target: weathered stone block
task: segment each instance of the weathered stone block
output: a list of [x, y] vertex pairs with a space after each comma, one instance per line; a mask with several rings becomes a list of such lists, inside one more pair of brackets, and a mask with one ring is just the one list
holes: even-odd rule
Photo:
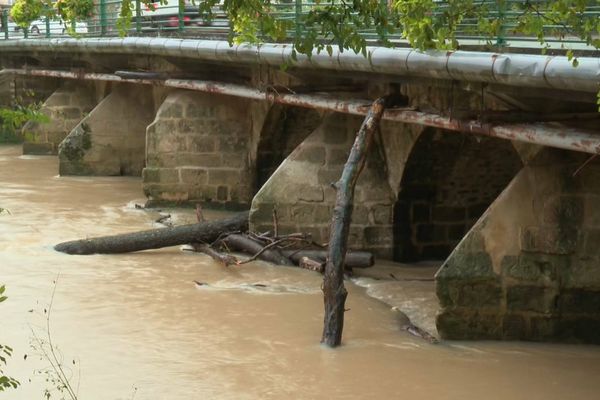
[[307, 147], [302, 147], [300, 151], [296, 155], [295, 160], [297, 161], [315, 163], [313, 164], [323, 165], [325, 164], [326, 154], [325, 148], [320, 146], [305, 146]]
[[188, 193], [185, 187], [177, 184], [167, 184], [163, 185], [159, 184], [148, 184], [143, 186], [143, 189], [146, 196], [152, 200], [156, 200], [157, 199], [165, 201], [175, 202], [186, 201], [188, 198]]
[[503, 333], [503, 338], [510, 340], [519, 340], [527, 338], [529, 336], [528, 329], [528, 324], [526, 319], [522, 315], [516, 314], [508, 314], [503, 317], [502, 329]]
[[82, 118], [83, 113], [81, 109], [77, 107], [61, 107], [60, 110], [60, 114], [61, 112], [63, 118], [66, 119], [73, 120], [77, 120], [77, 121]]
[[187, 140], [187, 149], [189, 152], [200, 153], [210, 153], [215, 151], [216, 143], [215, 138], [207, 135], [203, 135], [201, 136], [189, 136]]
[[499, 280], [491, 280], [471, 282], [454, 279], [442, 280], [438, 279], [436, 283], [436, 291], [441, 307], [466, 307], [472, 309], [490, 307], [499, 307], [502, 299], [502, 290], [500, 286]]
[[212, 185], [205, 185], [199, 186], [187, 187], [188, 195], [189, 200], [196, 200], [205, 202], [210, 203], [216, 201], [217, 195], [217, 187]]
[[229, 188], [226, 186], [218, 186], [217, 189], [217, 200], [220, 201], [227, 201], [229, 196]]
[[207, 184], [208, 180], [208, 173], [206, 169], [202, 168], [183, 167], [179, 169], [182, 183], [190, 185], [203, 185]]
[[600, 257], [600, 229], [587, 229], [584, 233], [585, 239], [585, 243], [584, 252], [586, 256], [596, 257]]
[[179, 183], [179, 172], [177, 169], [157, 168], [144, 168], [142, 172], [142, 179], [144, 183], [160, 183], [167, 184]]
[[155, 121], [152, 126], [153, 126], [154, 134], [160, 139], [165, 139], [177, 132], [176, 128], [177, 126], [175, 121], [161, 119]]
[[584, 212], [584, 204], [583, 197], [579, 196], [565, 195], [560, 195], [551, 198], [544, 204], [543, 215], [543, 222], [550, 225], [567, 226], [578, 226], [583, 222]]
[[314, 214], [315, 210], [313, 205], [309, 203], [300, 204], [296, 205], [290, 207], [291, 220], [299, 222], [306, 221], [314, 221]]
[[312, 207], [314, 207], [314, 219], [315, 223], [319, 223], [321, 224], [328, 223], [331, 221], [333, 214], [333, 206], [324, 204], [316, 204]]
[[[591, 194], [586, 196], [585, 200], [584, 225], [591, 227], [600, 227], [600, 195]], [[598, 247], [600, 247], [600, 243], [598, 243]]]
[[442, 338], [446, 339], [455, 340], [484, 339], [500, 339], [502, 336], [502, 317], [496, 314], [490, 314], [474, 312], [460, 309], [445, 309], [436, 317], [436, 323], [437, 329]]
[[213, 168], [217, 168], [227, 166], [227, 164], [222, 159], [222, 155], [218, 153], [189, 153], [180, 155], [180, 165], [195, 165], [205, 167], [208, 169]]
[[341, 169], [320, 169], [318, 172], [318, 182], [324, 185], [330, 185], [336, 183], [341, 177]]
[[215, 107], [212, 107], [204, 105], [198, 105], [193, 103], [189, 103], [186, 108], [186, 118], [196, 118], [203, 119], [212, 118], [216, 118], [217, 111]]
[[284, 222], [288, 221], [289, 217], [287, 215], [287, 208], [278, 205], [277, 207], [273, 204], [265, 203], [253, 202], [252, 209], [251, 207], [249, 219], [251, 223], [259, 225], [263, 224], [267, 221], [272, 221], [273, 211], [275, 207], [277, 208], [278, 217], [280, 222]]
[[550, 254], [570, 254], [574, 253], [578, 245], [580, 238], [579, 232], [576, 227], [568, 226], [532, 226], [521, 229], [520, 244], [522, 250], [528, 252], [536, 252]]
[[559, 307], [562, 314], [594, 314], [600, 318], [600, 290], [578, 289], [568, 289], [561, 291], [559, 299]]
[[240, 171], [236, 169], [210, 169], [208, 183], [212, 185], [228, 184], [229, 185], [236, 185], [240, 183]]
[[439, 270], [436, 276], [436, 280], [456, 278], [471, 281], [478, 279], [483, 280], [496, 279], [497, 276], [493, 270], [491, 258], [487, 252], [465, 252], [457, 249], [446, 261]]
[[383, 224], [387, 225], [392, 224], [392, 215], [393, 207], [388, 205], [375, 205], [371, 207], [372, 219], [373, 223], [378, 225]]
[[568, 289], [573, 288], [577, 288], [600, 289], [600, 259], [596, 258], [576, 258], [574, 259], [559, 270], [561, 283], [561, 286]]
[[245, 136], [228, 136], [220, 135], [218, 142], [218, 150], [221, 152], [225, 152], [232, 153], [238, 155], [243, 155], [247, 152], [248, 148], [247, 139]]
[[161, 108], [159, 115], [160, 119], [175, 118], [183, 118], [183, 110], [182, 105], [177, 102], [169, 101], [170, 102], [165, 102]]
[[369, 210], [366, 206], [355, 205], [354, 208], [352, 215], [352, 223], [354, 224], [361, 225], [365, 225], [369, 224]]
[[329, 144], [345, 144], [348, 139], [348, 132], [346, 127], [340, 127], [336, 128], [330, 125], [324, 133], [324, 143]]
[[521, 253], [514, 263], [510, 265], [503, 265], [506, 275], [516, 280], [546, 286], [558, 285], [558, 278], [562, 271], [568, 269], [569, 263], [569, 257], [562, 255], [552, 255], [536, 253]]
[[299, 194], [298, 198], [300, 201], [315, 202], [324, 202], [324, 195], [323, 188], [319, 186], [303, 185], [298, 185]]
[[516, 286], [507, 288], [507, 309], [515, 311], [530, 311], [548, 314], [557, 311], [557, 302], [558, 290], [555, 288], [550, 288], [534, 286]]
[[373, 179], [373, 181], [369, 181], [368, 183], [364, 181], [359, 181], [357, 188], [358, 193], [355, 197], [359, 201], [365, 203], [375, 202], [381, 204], [387, 204], [392, 205], [393, 203], [391, 195], [389, 188], [383, 185], [379, 184], [374, 184], [374, 182], [382, 182], [378, 179]]
[[579, 342], [596, 344], [600, 344], [600, 318], [597, 317], [579, 316], [571, 317], [562, 318], [557, 322], [556, 335], [561, 340], [573, 342]]
[[373, 244], [377, 245], [382, 243], [378, 242], [372, 235], [371, 238], [373, 240], [369, 240], [369, 238], [367, 235], [366, 229], [358, 226], [351, 226], [349, 231], [348, 238], [348, 247], [350, 248], [359, 249], [363, 247], [363, 243], [364, 243], [366, 239], [367, 246], [369, 244]]
[[392, 227], [373, 226], [364, 228], [364, 236], [368, 245], [391, 245], [393, 240]]
[[340, 149], [332, 148], [328, 149], [327, 166], [341, 166], [345, 164], [349, 156], [349, 151], [344, 150]]
[[180, 120], [176, 120], [176, 128], [178, 133], [181, 134], [188, 134], [195, 133], [199, 131], [198, 127], [192, 121], [185, 119], [178, 119]]
[[557, 339], [557, 333], [559, 325], [559, 318], [551, 316], [533, 316], [530, 320], [530, 334], [527, 338], [531, 340], [548, 341], [548, 340]]

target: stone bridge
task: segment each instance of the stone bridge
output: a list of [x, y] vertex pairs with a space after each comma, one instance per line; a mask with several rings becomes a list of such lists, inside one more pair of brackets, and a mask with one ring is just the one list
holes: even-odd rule
[[339, 177], [355, 135], [371, 100], [383, 94], [396, 93], [406, 96], [405, 107], [388, 110], [358, 185], [350, 238], [351, 247], [371, 250], [381, 257], [402, 262], [445, 261], [437, 274], [437, 292], [442, 308], [437, 321], [442, 337], [454, 339], [514, 339], [600, 342], [600, 160], [594, 158], [600, 151], [600, 128], [596, 100], [600, 79], [600, 60], [593, 54], [580, 57], [577, 69], [564, 57], [460, 51], [420, 53], [409, 49], [370, 48], [369, 59], [344, 51], [293, 60], [288, 45], [236, 46], [217, 40], [130, 37], [116, 38], [0, 40], [0, 103], [19, 97], [43, 101], [42, 110], [52, 122], [24, 126], [24, 154], [59, 154], [61, 175], [139, 175], [150, 205], [200, 204], [231, 209], [250, 208], [252, 230], [271, 230], [272, 210], [276, 206], [282, 231], [309, 231], [317, 242], [327, 242], [335, 192], [331, 185]]

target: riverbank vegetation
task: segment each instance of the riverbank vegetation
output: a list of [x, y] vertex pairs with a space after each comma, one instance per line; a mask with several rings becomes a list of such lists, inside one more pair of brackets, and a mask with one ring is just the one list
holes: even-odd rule
[[18, 103], [11, 108], [0, 108], [0, 143], [19, 143], [26, 139], [27, 139], [28, 133], [21, 130], [27, 122], [31, 122], [44, 123], [49, 122], [49, 118], [40, 111], [41, 105], [36, 103], [29, 105], [22, 105]]

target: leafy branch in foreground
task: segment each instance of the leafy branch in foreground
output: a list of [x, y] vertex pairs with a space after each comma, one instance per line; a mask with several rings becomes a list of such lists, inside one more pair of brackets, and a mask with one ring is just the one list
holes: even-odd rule
[[[12, 356], [13, 350], [10, 346], [0, 344], [0, 392], [5, 391], [9, 389], [15, 389], [21, 384], [17, 380], [11, 377], [4, 375], [3, 366], [7, 365], [7, 359]], [[3, 284], [0, 288], [0, 303], [5, 301], [8, 298], [4, 295], [5, 291], [5, 287]]]
[[[64, 359], [60, 351], [53, 341], [51, 331], [51, 313], [58, 280], [59, 276], [56, 277], [48, 309], [44, 309], [45, 319], [44, 336], [38, 335], [35, 330], [31, 327], [32, 337], [32, 349], [37, 352], [41, 359], [49, 362], [49, 367], [36, 371], [39, 375], [45, 375], [46, 381], [53, 387], [44, 389], [44, 398], [48, 399], [52, 398], [53, 389], [62, 394], [62, 399], [64, 399], [66, 394], [67, 399], [74, 400], [78, 399], [77, 389], [74, 389], [71, 383], [72, 379], [69, 369], [64, 363]], [[70, 362], [75, 365], [75, 359]]]

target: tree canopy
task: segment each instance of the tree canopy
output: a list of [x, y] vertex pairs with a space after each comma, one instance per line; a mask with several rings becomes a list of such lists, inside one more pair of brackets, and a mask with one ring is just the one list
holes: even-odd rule
[[[480, 35], [492, 45], [499, 36], [522, 35], [535, 37], [545, 49], [549, 37], [560, 40], [576, 38], [595, 48], [600, 48], [600, 19], [597, 7], [595, 13], [585, 12], [592, 6], [600, 7], [600, 0], [423, 0], [315, 0], [300, 7], [300, 26], [291, 37], [296, 52], [309, 55], [324, 50], [330, 51], [334, 45], [341, 50], [351, 50], [366, 55], [367, 40], [360, 32], [369, 29], [376, 34], [381, 44], [391, 46], [390, 35], [400, 34], [416, 49], [455, 49], [459, 47], [458, 34]], [[281, 4], [296, 5], [294, 0], [200, 0], [198, 4], [201, 12], [210, 17], [217, 6], [221, 6], [232, 22], [230, 41], [257, 43], [266, 40], [283, 41], [295, 27], [296, 21], [281, 13]]]

